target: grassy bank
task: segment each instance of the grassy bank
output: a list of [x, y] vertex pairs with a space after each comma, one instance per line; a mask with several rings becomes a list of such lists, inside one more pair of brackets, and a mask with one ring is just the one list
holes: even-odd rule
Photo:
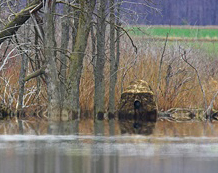
[[143, 39], [146, 43], [148, 41], [146, 40], [158, 42], [161, 44], [164, 44], [167, 35], [168, 33], [168, 44], [171, 45], [181, 45], [184, 47], [188, 47], [193, 49], [202, 50], [211, 57], [217, 56], [218, 54], [218, 27], [216, 26], [161, 26], [154, 25], [156, 26], [139, 26], [127, 27], [127, 29], [132, 37], [139, 39]]
[[218, 30], [216, 27], [212, 28], [213, 27], [207, 28], [209, 27], [205, 27], [179, 26], [150, 26], [152, 27], [146, 26], [136, 26], [132, 27], [128, 27], [128, 29], [132, 35], [139, 36], [143, 36], [143, 35], [159, 37], [165, 37], [168, 32], [169, 36], [169, 37], [184, 38], [199, 38], [204, 39], [202, 38], [209, 39], [214, 39], [218, 38]]

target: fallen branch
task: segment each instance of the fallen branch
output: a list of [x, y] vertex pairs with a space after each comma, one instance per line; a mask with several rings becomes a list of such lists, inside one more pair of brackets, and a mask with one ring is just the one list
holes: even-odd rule
[[41, 0], [36, 0], [33, 2], [25, 8], [20, 11], [20, 12], [16, 14], [14, 19], [7, 24], [0, 33], [0, 44], [6, 40], [8, 38], [9, 38], [16, 33], [19, 28], [30, 18], [30, 11], [32, 12], [34, 11], [32, 10], [37, 11], [41, 8], [43, 4], [42, 4]]
[[43, 67], [37, 70], [29, 75], [25, 77], [24, 81], [26, 82], [33, 78], [38, 77], [40, 75], [44, 74], [45, 72], [46, 66], [43, 66]]
[[213, 97], [210, 103], [210, 104], [204, 114], [204, 117], [208, 118], [209, 117], [210, 122], [212, 119], [212, 114], [211, 113], [213, 108], [213, 104], [218, 94], [218, 90]]

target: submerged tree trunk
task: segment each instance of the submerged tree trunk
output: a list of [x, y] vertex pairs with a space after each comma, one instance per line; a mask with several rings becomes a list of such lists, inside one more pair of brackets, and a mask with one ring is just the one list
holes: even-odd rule
[[19, 78], [19, 95], [18, 106], [17, 111], [18, 117], [22, 117], [23, 113], [23, 99], [25, 87], [25, 81], [26, 69], [28, 61], [28, 58], [26, 54], [24, 52], [22, 56], [21, 66]]
[[88, 2], [84, 0], [80, 0], [80, 5], [81, 11], [79, 15], [79, 21], [78, 25], [76, 38], [75, 43], [72, 54], [70, 56], [70, 60], [69, 75], [67, 79], [67, 89], [62, 112], [62, 117], [65, 117], [65, 119], [76, 119], [80, 115], [79, 94], [79, 89], [80, 81], [83, 65], [83, 59], [85, 55], [86, 45], [87, 47], [87, 42], [91, 24], [92, 17], [92, 13], [94, 9], [95, 5], [95, 0], [92, 0]]
[[[117, 26], [116, 45], [116, 57], [115, 54], [115, 23], [114, 4], [114, 0], [111, 0], [110, 3], [110, 9], [111, 7], [110, 16], [110, 80], [109, 99], [109, 116], [114, 114], [115, 112], [115, 87], [117, 80], [117, 73], [119, 65], [120, 53], [120, 13], [120, 3], [118, 3], [117, 10], [117, 17], [116, 24], [118, 27]], [[110, 117], [109, 118], [110, 120]]]
[[[40, 69], [40, 60], [39, 55], [40, 57], [39, 53], [39, 49], [37, 48], [39, 45], [39, 33], [37, 31], [36, 25], [34, 28], [35, 32], [35, 38], [34, 42], [35, 46], [35, 67], [36, 69]], [[41, 82], [40, 77], [37, 77], [36, 80], [36, 84], [37, 88], [36, 92], [37, 98], [37, 110], [36, 108], [35, 112], [37, 116], [42, 116], [41, 107], [42, 107], [40, 99], [40, 97], [38, 97], [40, 93], [41, 87]]]
[[105, 55], [105, 38], [106, 24], [105, 19], [106, 21], [106, 5], [107, 1], [105, 0], [100, 0], [98, 10], [98, 15], [99, 17], [97, 21], [97, 56], [96, 63], [94, 69], [95, 86], [94, 105], [94, 115], [98, 117], [99, 116], [102, 118], [105, 111], [105, 88], [104, 75]]
[[115, 70], [115, 22], [114, 5], [114, 0], [110, 0], [110, 78], [109, 95], [109, 115], [112, 114], [110, 115], [114, 114], [115, 108], [115, 88], [117, 72]]
[[[23, 110], [23, 105], [25, 89], [25, 82], [26, 71], [28, 63], [28, 61], [27, 52], [24, 51], [20, 45], [19, 48], [22, 53], [21, 65], [19, 77], [19, 93], [18, 102], [18, 106], [16, 111], [17, 115], [18, 118], [23, 118], [24, 113]], [[29, 42], [29, 38], [30, 26], [28, 23], [28, 25], [24, 25], [24, 42], [27, 43]], [[23, 134], [23, 125], [22, 120], [18, 119], [19, 131], [19, 134]], [[25, 50], [28, 50], [27, 46], [24, 46]], [[19, 43], [16, 36], [17, 45]]]
[[[63, 9], [63, 14], [64, 16], [61, 21], [62, 30], [61, 37], [61, 44], [60, 65], [60, 89], [61, 99], [61, 103], [63, 103], [65, 97], [66, 83], [66, 79], [67, 63], [67, 59], [66, 55], [68, 51], [67, 50], [69, 42], [69, 28], [70, 20], [68, 16], [70, 12], [70, 6], [66, 4], [65, 3]], [[65, 0], [66, 3], [67, 3], [71, 2], [69, 0]]]
[[[27, 52], [24, 51], [21, 46], [19, 48], [22, 53], [21, 68], [20, 67], [19, 82], [19, 97], [17, 111], [17, 116], [21, 118], [22, 118], [23, 114], [23, 103], [24, 99], [25, 85], [25, 81], [26, 71], [28, 63], [28, 57]], [[24, 42], [26, 43], [30, 42], [29, 38], [30, 34], [30, 28], [29, 21], [27, 25], [24, 25]], [[29, 50], [27, 46], [24, 46], [25, 51], [26, 50]], [[16, 38], [17, 42], [19, 41]], [[17, 44], [19, 44], [18, 42]]]
[[48, 106], [48, 115], [50, 119], [51, 120], [55, 121], [59, 121], [60, 119], [60, 111], [61, 113], [60, 106], [60, 95], [58, 78], [56, 62], [55, 61], [56, 57], [55, 48], [55, 41], [54, 32], [55, 34], [54, 25], [54, 21], [53, 16], [55, 4], [55, 0], [51, 2], [46, 0], [45, 4], [44, 15], [45, 13], [44, 22], [44, 29], [45, 33], [44, 44], [44, 55], [47, 62], [47, 67], [45, 71], [47, 78], [47, 89], [49, 101]]

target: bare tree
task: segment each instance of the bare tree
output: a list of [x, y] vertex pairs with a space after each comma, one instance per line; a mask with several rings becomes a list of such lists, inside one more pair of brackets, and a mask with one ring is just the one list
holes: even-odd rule
[[23, 105], [23, 99], [25, 87], [25, 81], [26, 73], [28, 62], [28, 58], [26, 53], [24, 51], [22, 54], [22, 58], [20, 71], [19, 80], [19, 96], [18, 107], [17, 114], [18, 112], [19, 116], [22, 116], [23, 114], [23, 109], [22, 111]]
[[[120, 20], [120, 11], [121, 1], [119, 0], [117, 6], [117, 19], [115, 22], [115, 4], [114, 0], [110, 0], [110, 79], [109, 98], [109, 115], [111, 112], [112, 116], [115, 112], [115, 88], [117, 80], [117, 73], [119, 65], [120, 53], [120, 25], [121, 27]], [[116, 39], [116, 50], [115, 47], [115, 30], [116, 32], [117, 30]], [[115, 52], [117, 52], [116, 54], [115, 56]], [[116, 30], [114, 29], [116, 28]], [[116, 24], [116, 27], [115, 26]]]
[[69, 0], [65, 0], [65, 3], [63, 7], [63, 15], [64, 15], [61, 21], [61, 45], [60, 50], [61, 48], [60, 61], [60, 73], [59, 77], [60, 81], [60, 89], [61, 99], [61, 103], [63, 103], [65, 95], [66, 86], [64, 85], [66, 84], [67, 68], [68, 64], [67, 63], [67, 57], [69, 41], [70, 37], [69, 38], [70, 20], [69, 16], [70, 14], [71, 8], [69, 5], [70, 1]]
[[102, 0], [98, 1], [98, 14], [99, 18], [97, 18], [97, 56], [96, 63], [94, 68], [95, 86], [94, 106], [94, 114], [95, 116], [98, 115], [102, 117], [105, 111], [105, 86], [104, 75], [105, 55], [105, 43], [106, 23], [106, 10], [107, 0]]
[[81, 0], [79, 1], [80, 5], [80, 9], [79, 18], [74, 47], [73, 46], [73, 51], [70, 56], [69, 69], [69, 74], [67, 78], [67, 84], [66, 82], [67, 90], [63, 106], [62, 115], [62, 117], [66, 117], [65, 119], [71, 118], [73, 119], [77, 118], [80, 114], [79, 95], [79, 89], [80, 81], [83, 65], [83, 61], [87, 44], [88, 37], [90, 30], [92, 18], [92, 14], [95, 7], [95, 0], [85, 1], [87, 0]]
[[115, 92], [116, 76], [115, 65], [115, 19], [114, 4], [114, 0], [110, 0], [110, 79], [109, 96], [109, 113], [111, 113], [113, 114], [115, 110]]
[[[19, 11], [14, 15], [12, 20], [7, 23], [0, 32], [0, 44], [9, 38], [13, 40], [13, 35], [17, 34], [27, 21], [31, 23], [30, 27], [31, 35], [34, 39], [30, 39], [25, 41], [32, 46], [27, 48], [30, 53], [22, 52], [22, 66], [20, 70], [20, 92], [18, 109], [22, 109], [22, 96], [24, 92], [24, 84], [37, 76], [37, 92], [35, 98], [39, 96], [41, 84], [46, 83], [45, 87], [47, 91], [43, 93], [48, 104], [48, 114], [50, 119], [56, 121], [62, 120], [67, 121], [71, 119], [77, 119], [81, 113], [79, 100], [80, 96], [80, 81], [82, 74], [84, 57], [87, 55], [86, 49], [91, 26], [95, 26], [96, 30], [91, 33], [92, 37], [96, 31], [96, 37], [93, 37], [97, 53], [94, 60], [94, 83], [95, 87], [94, 102], [94, 115], [100, 115], [97, 117], [102, 117], [105, 112], [105, 69], [107, 46], [107, 38], [109, 38], [110, 43], [109, 47], [110, 57], [108, 58], [110, 62], [109, 108], [109, 112], [113, 114], [115, 111], [115, 88], [117, 80], [117, 73], [119, 65], [120, 51], [120, 42], [121, 30], [130, 38], [128, 33], [121, 25], [121, 8], [122, 0], [98, 0], [96, 8], [96, 0], [56, 0], [50, 1], [35, 0], [25, 8]], [[106, 38], [107, 27], [108, 23], [110, 26], [110, 36]], [[63, 5], [63, 9], [60, 10], [61, 7], [56, 8], [57, 2]], [[57, 32], [60, 26], [61, 28], [60, 34]], [[132, 39], [130, 39], [131, 43], [135, 46]], [[29, 65], [27, 69], [27, 57]], [[60, 18], [61, 22], [57, 23]]]
[[60, 95], [58, 75], [57, 69], [56, 58], [56, 54], [55, 45], [56, 47], [54, 24], [54, 13], [56, 0], [52, 1], [53, 2], [47, 1], [45, 2], [44, 11], [44, 30], [45, 34], [44, 43], [44, 55], [47, 62], [47, 66], [45, 70], [47, 77], [47, 88], [49, 100], [48, 109], [48, 111], [50, 119], [55, 120], [60, 120]]

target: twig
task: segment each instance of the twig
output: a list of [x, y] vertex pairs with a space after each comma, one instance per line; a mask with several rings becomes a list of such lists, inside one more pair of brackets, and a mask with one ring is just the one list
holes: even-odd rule
[[207, 106], [206, 95], [202, 85], [200, 77], [198, 71], [193, 65], [189, 63], [186, 57], [186, 52], [184, 49], [184, 52], [181, 56], [182, 60], [186, 63], [192, 68], [193, 68], [197, 75], [198, 80], [201, 90], [203, 94], [203, 98], [205, 109], [206, 110], [207, 110]]
[[211, 121], [211, 111], [213, 108], [213, 104], [218, 94], [218, 90], [213, 97], [210, 103], [210, 104], [204, 113], [204, 116], [207, 117], [209, 116], [209, 120]]
[[165, 53], [167, 42], [169, 33], [167, 33], [165, 41], [164, 46], [161, 57], [159, 67], [158, 79], [157, 83], [156, 94], [156, 103], [158, 99], [158, 90], [160, 86], [161, 74], [162, 67], [164, 55]]
[[123, 30], [125, 34], [126, 34], [130, 41], [135, 50], [136, 55], [137, 53], [137, 47], [134, 43], [134, 42], [129, 34], [123, 27], [116, 25], [114, 26], [117, 28], [118, 30], [118, 28], [122, 30], [122, 32]]

